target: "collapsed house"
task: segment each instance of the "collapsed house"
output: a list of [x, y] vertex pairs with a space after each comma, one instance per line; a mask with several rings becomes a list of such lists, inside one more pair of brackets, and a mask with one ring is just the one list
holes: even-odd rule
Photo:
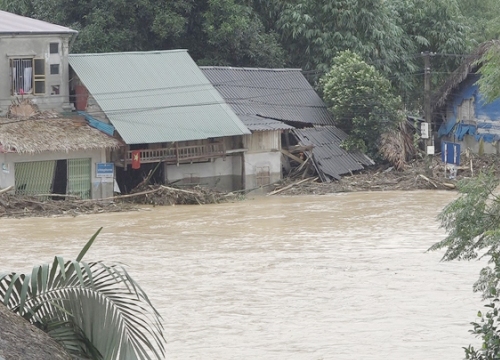
[[[274, 142], [273, 147], [267, 146], [268, 151], [278, 151], [286, 174], [290, 174], [293, 170], [312, 168], [323, 182], [339, 179], [343, 175], [352, 173], [374, 164], [372, 160], [360, 152], [349, 152], [340, 147], [341, 142], [348, 137], [345, 133], [334, 125], [333, 117], [321, 99], [299, 69], [278, 69], [215, 67], [201, 67], [202, 71], [245, 125], [252, 131], [252, 136], [260, 131], [281, 132], [280, 143]], [[267, 147], [261, 142], [263, 149]], [[297, 165], [293, 169], [292, 164]]]

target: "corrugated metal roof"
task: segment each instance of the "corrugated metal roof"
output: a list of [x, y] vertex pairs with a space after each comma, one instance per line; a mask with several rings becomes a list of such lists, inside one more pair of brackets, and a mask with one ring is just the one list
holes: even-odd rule
[[69, 28], [53, 24], [43, 21], [26, 17], [0, 10], [0, 33], [13, 33], [17, 34], [30, 33], [76, 33], [78, 32]]
[[240, 119], [247, 128], [252, 131], [262, 131], [285, 130], [290, 130], [295, 128], [280, 121], [264, 118], [254, 115], [239, 115]]
[[192, 140], [248, 134], [250, 132], [221, 97], [185, 50], [166, 51], [87, 54], [75, 54], [69, 56], [70, 65], [98, 103], [118, 132], [127, 144], [154, 143]]
[[[318, 172], [321, 172], [335, 179], [340, 179], [341, 175], [348, 174], [355, 171], [361, 170], [366, 166], [372, 165], [375, 163], [365, 155], [359, 152], [348, 152], [340, 147], [341, 142], [348, 137], [342, 130], [332, 126], [319, 126], [321, 127], [298, 129], [293, 130], [301, 143], [305, 146], [310, 145], [314, 145], [312, 152], [313, 161], [315, 162]], [[320, 175], [323, 181], [327, 180], [322, 176]]]
[[251, 68], [213, 67], [200, 67], [203, 72], [226, 101], [238, 115], [259, 115], [263, 117], [279, 120], [321, 125], [333, 125], [333, 119], [325, 104], [302, 74], [300, 69], [273, 69]]

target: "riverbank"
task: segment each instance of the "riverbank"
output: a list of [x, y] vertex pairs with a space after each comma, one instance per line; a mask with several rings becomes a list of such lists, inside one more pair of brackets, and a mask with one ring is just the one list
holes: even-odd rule
[[[268, 195], [275, 196], [320, 195], [343, 192], [380, 191], [399, 190], [403, 191], [422, 190], [456, 190], [457, 181], [464, 178], [472, 177], [483, 171], [491, 170], [500, 175], [500, 157], [493, 155], [474, 156], [462, 158], [462, 165], [458, 167], [456, 177], [451, 179], [448, 168], [445, 176], [445, 167], [438, 157], [433, 157], [431, 161], [431, 173], [426, 172], [426, 159], [415, 160], [406, 165], [403, 170], [398, 171], [388, 165], [376, 166], [350, 176], [345, 176], [341, 180], [328, 183], [317, 182], [317, 178], [287, 178], [268, 189]], [[0, 194], [0, 217], [73, 216], [114, 212], [135, 211], [141, 210], [141, 205], [159, 206], [170, 205], [183, 205], [190, 204], [199, 205], [239, 201], [245, 198], [240, 192], [226, 193], [210, 190], [199, 186], [188, 189], [182, 189], [159, 185], [141, 187], [135, 193], [97, 201], [69, 199], [46, 199], [34, 197], [18, 196], [6, 193]]]
[[473, 177], [482, 172], [491, 170], [500, 175], [500, 158], [496, 155], [479, 155], [463, 156], [461, 167], [457, 167], [457, 173], [455, 177], [450, 179], [450, 170], [446, 168], [439, 157], [435, 156], [431, 159], [430, 172], [426, 171], [426, 159], [415, 160], [406, 165], [403, 170], [399, 171], [388, 165], [375, 166], [350, 176], [345, 176], [341, 180], [328, 183], [319, 183], [315, 181], [302, 179], [285, 179], [274, 186], [272, 190], [278, 195], [290, 196], [297, 195], [320, 195], [343, 192], [400, 190], [404, 191], [421, 190], [456, 190], [456, 184], [461, 179]]

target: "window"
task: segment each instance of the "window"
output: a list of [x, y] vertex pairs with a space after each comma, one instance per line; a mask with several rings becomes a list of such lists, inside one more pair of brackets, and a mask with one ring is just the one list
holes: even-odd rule
[[50, 73], [51, 75], [55, 75], [59, 74], [59, 64], [51, 64], [50, 67]]
[[59, 51], [59, 43], [50, 43], [49, 48], [50, 48], [49, 51], [50, 49], [50, 54], [57, 54]]
[[263, 166], [261, 167], [256, 167], [256, 186], [260, 187], [261, 186], [269, 185], [270, 183], [270, 167], [268, 166]]
[[51, 95], [59, 95], [60, 93], [60, 85], [52, 85], [51, 88]]
[[460, 105], [458, 107], [458, 115], [457, 117], [459, 121], [471, 121], [475, 119], [474, 98], [469, 98], [471, 99], [464, 99]]
[[34, 94], [44, 94], [45, 92], [45, 60], [43, 59], [34, 59], [34, 86], [35, 90]]
[[18, 59], [10, 59], [10, 63], [12, 76], [11, 91], [12, 95], [37, 94], [45, 94], [45, 59], [20, 58]]

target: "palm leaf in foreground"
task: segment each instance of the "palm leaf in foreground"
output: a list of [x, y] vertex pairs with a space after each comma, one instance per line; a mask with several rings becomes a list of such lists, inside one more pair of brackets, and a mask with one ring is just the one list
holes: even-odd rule
[[164, 355], [164, 340], [162, 330], [161, 317], [151, 303], [146, 294], [130, 276], [124, 267], [120, 265], [107, 266], [101, 262], [64, 261], [61, 257], [55, 256], [53, 263], [35, 266], [30, 274], [13, 273], [0, 275], [0, 297], [8, 308], [41, 327], [62, 344], [71, 354], [98, 359], [162, 359]]

